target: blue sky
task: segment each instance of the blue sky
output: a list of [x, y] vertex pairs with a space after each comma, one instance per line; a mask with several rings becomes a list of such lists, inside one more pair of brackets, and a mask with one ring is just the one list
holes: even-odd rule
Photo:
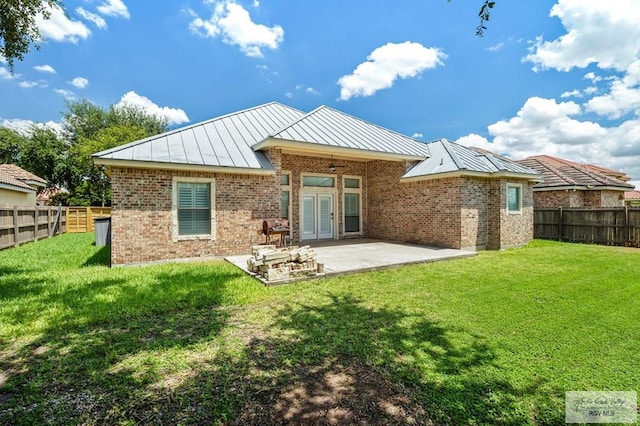
[[41, 50], [29, 53], [22, 62], [16, 62], [14, 75], [0, 62], [0, 124], [21, 129], [32, 122], [59, 123], [66, 99], [87, 99], [101, 106], [127, 102], [166, 116], [173, 128], [275, 100], [308, 111], [325, 104], [424, 141], [445, 137], [467, 145], [480, 146], [518, 159], [537, 154], [548, 154], [623, 170], [640, 182], [640, 2], [633, 0], [600, 1], [590, 0], [497, 0], [484, 38], [474, 36], [480, 0], [328, 1], [238, 0], [232, 1], [198, 0], [163, 2], [145, 0], [65, 0], [66, 15], [54, 9], [51, 21], [40, 21]]

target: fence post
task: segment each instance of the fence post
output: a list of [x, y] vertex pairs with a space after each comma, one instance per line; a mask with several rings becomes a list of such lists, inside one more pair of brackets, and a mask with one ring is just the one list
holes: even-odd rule
[[623, 232], [624, 238], [624, 246], [628, 248], [631, 244], [631, 236], [629, 222], [629, 217], [628, 206], [625, 205], [624, 208], [624, 234]]
[[14, 246], [17, 246], [19, 243], [19, 226], [18, 217], [19, 219], [18, 210], [18, 206], [14, 206], [13, 213], [14, 233]]
[[91, 232], [94, 230], [92, 229], [93, 225], [92, 211], [91, 207], [86, 207], [86, 222], [87, 220], [86, 227], [86, 232]]
[[39, 216], [39, 207], [37, 204], [35, 207], [33, 219], [34, 224], [33, 237], [33, 241], [37, 241], [38, 239]]
[[562, 207], [559, 207], [558, 214], [558, 241], [562, 241], [562, 215], [563, 217], [562, 211]]

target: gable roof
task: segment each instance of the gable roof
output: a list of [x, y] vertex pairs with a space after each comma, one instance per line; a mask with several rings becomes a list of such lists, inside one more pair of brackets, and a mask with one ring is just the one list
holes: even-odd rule
[[640, 190], [634, 190], [632, 191], [628, 191], [624, 193], [624, 199], [627, 200], [640, 200]]
[[486, 150], [482, 152], [457, 144], [446, 139], [440, 139], [427, 144], [430, 151], [431, 157], [419, 163], [411, 169], [403, 176], [403, 180], [418, 180], [428, 178], [436, 178], [459, 174], [497, 177], [502, 176], [539, 180], [540, 176], [536, 171], [521, 165], [504, 157], [498, 156]]
[[586, 190], [599, 189], [624, 190], [633, 189], [634, 186], [623, 181], [596, 171], [594, 167], [590, 167], [570, 161], [546, 155], [541, 155], [537, 156], [533, 156], [518, 161], [519, 164], [538, 171], [544, 177], [544, 181], [537, 183], [533, 190], [575, 189]]
[[426, 144], [409, 137], [326, 106], [321, 106], [274, 133], [268, 138], [254, 146], [255, 150], [273, 146], [282, 146], [284, 142], [289, 142], [288, 147], [295, 144], [299, 147], [310, 150], [329, 151], [338, 150], [344, 152], [357, 151], [357, 155], [362, 156], [369, 152], [376, 158], [376, 154], [387, 154], [404, 159], [423, 159], [429, 156], [429, 150]]
[[23, 192], [35, 192], [37, 187], [46, 187], [47, 181], [34, 174], [29, 172], [14, 164], [0, 164], [0, 185]]
[[273, 171], [273, 166], [264, 153], [255, 151], [252, 146], [274, 132], [304, 115], [301, 111], [276, 102], [265, 104], [157, 135], [97, 153], [92, 156], [97, 164], [113, 165], [133, 162], [141, 165], [161, 167], [165, 166], [214, 169], [219, 168], [241, 169], [245, 172]]

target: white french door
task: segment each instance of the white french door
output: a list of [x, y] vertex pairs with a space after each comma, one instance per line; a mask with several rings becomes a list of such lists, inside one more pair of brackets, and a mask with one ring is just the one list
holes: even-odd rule
[[320, 193], [308, 193], [302, 195], [301, 215], [302, 219], [302, 240], [323, 239], [329, 239], [334, 238], [334, 233], [333, 195]]

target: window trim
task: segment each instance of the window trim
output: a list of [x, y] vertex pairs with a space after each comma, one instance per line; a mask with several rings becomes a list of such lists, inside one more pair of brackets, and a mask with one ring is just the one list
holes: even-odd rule
[[[216, 240], [216, 229], [215, 182], [215, 178], [183, 177], [174, 176], [172, 179], [172, 197], [171, 201], [172, 227], [172, 242], [196, 240]], [[210, 184], [210, 218], [211, 222], [210, 227], [210, 234], [183, 235], [179, 235], [178, 212], [178, 183], [201, 183]]]
[[[315, 173], [301, 173], [300, 178], [300, 187], [302, 191], [315, 192], [330, 192], [334, 193], [337, 189], [337, 182], [338, 184], [337, 174]], [[304, 186], [304, 177], [314, 177], [329, 178], [333, 178], [333, 186]]]
[[[361, 176], [343, 175], [342, 178], [342, 221], [342, 234], [346, 236], [363, 235], [363, 211], [362, 186], [363, 180]], [[346, 232], [346, 202], [345, 198], [346, 194], [357, 194], [359, 197], [359, 231], [352, 232]], [[347, 188], [345, 185], [345, 179], [357, 179], [359, 182], [359, 188]]]
[[[507, 214], [514, 215], [522, 215], [523, 197], [523, 185], [514, 183], [507, 183], [506, 188], [506, 206]], [[516, 188], [518, 196], [518, 210], [511, 210], [509, 207], [509, 188]]]
[[[292, 181], [291, 183], [292, 175], [292, 171], [281, 171], [281, 175], [288, 175], [288, 185], [284, 185], [281, 183], [280, 187], [281, 195], [283, 191], [288, 191], [289, 197], [287, 208], [287, 214], [288, 214], [287, 218], [291, 225], [292, 205]], [[282, 201], [281, 204], [282, 207]]]

